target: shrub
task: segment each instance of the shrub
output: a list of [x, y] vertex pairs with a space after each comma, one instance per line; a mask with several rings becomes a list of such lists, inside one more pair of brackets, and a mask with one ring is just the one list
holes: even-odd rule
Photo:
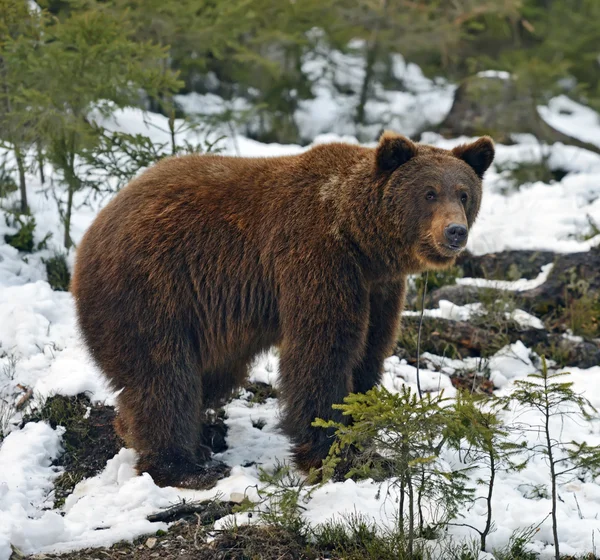
[[68, 291], [70, 282], [70, 272], [67, 263], [65, 253], [56, 253], [54, 256], [48, 259], [43, 259], [46, 269], [48, 281], [53, 290], [60, 291]]

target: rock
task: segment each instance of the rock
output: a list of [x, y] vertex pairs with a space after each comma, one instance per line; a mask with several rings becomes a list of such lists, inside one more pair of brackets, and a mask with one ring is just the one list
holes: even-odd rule
[[[469, 357], [490, 357], [504, 346], [520, 341], [528, 348], [557, 362], [559, 366], [588, 368], [600, 364], [600, 341], [596, 340], [585, 341], [540, 329], [522, 327], [511, 320], [507, 320], [501, 325], [486, 325], [486, 320], [484, 316], [475, 321], [456, 321], [438, 318], [424, 317], [421, 340], [421, 354], [427, 352], [438, 355], [461, 359]], [[420, 317], [403, 317], [400, 337], [395, 354], [414, 365], [417, 357], [416, 342]]]
[[520, 278], [535, 279], [540, 273], [542, 266], [555, 261], [556, 253], [549, 251], [515, 250], [509, 250], [477, 256], [465, 251], [457, 260], [456, 265], [461, 268], [465, 277], [470, 277], [503, 280], [516, 280]]
[[[465, 276], [486, 277], [492, 276], [499, 280], [515, 280], [509, 273], [512, 265], [526, 277], [533, 278], [537, 267], [537, 274], [541, 272], [538, 267], [553, 261], [553, 266], [545, 282], [537, 287], [508, 293], [516, 306], [542, 319], [552, 332], [561, 334], [571, 330], [590, 339], [600, 338], [600, 246], [585, 252], [566, 254], [555, 254], [548, 252], [510, 251], [485, 255], [477, 257], [468, 255], [461, 259], [460, 265], [465, 272]], [[440, 300], [447, 300], [457, 305], [462, 305], [493, 299], [493, 292], [497, 291], [499, 300], [507, 295], [507, 291], [489, 287], [481, 288], [469, 285], [447, 285], [429, 293], [426, 299], [426, 307], [438, 307]]]
[[155, 547], [157, 543], [157, 539], [155, 537], [151, 537], [147, 539], [145, 544], [147, 548], [149, 548], [151, 549]]

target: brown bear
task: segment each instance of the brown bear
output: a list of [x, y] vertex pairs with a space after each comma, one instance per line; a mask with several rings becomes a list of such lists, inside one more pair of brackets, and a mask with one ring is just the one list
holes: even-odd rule
[[251, 360], [275, 344], [280, 350], [280, 395], [283, 406], [283, 428], [292, 440], [296, 462], [301, 469], [319, 466], [330, 446], [330, 433], [310, 426], [316, 417], [341, 419], [332, 406], [351, 392], [365, 392], [379, 382], [384, 358], [392, 351], [402, 309], [407, 275], [452, 264], [464, 245], [481, 203], [483, 174], [494, 158], [494, 145], [487, 136], [450, 151], [416, 143], [387, 131], [375, 149], [338, 143], [316, 146], [299, 155], [268, 158], [240, 158], [215, 155], [190, 155], [165, 159], [136, 178], [101, 211], [79, 245], [72, 287], [80, 328], [91, 354], [115, 389], [122, 390], [118, 397], [118, 430], [127, 443], [139, 452], [138, 471], [150, 473], [157, 484], [199, 488], [216, 482], [210, 470], [210, 450], [200, 442], [205, 409], [221, 401], [243, 383]]

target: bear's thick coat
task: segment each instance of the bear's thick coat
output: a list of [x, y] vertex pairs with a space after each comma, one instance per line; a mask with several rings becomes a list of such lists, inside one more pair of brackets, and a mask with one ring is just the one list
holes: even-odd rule
[[494, 158], [493, 142], [487, 137], [449, 151], [415, 143], [401, 136], [386, 132], [375, 149], [339, 143], [316, 146], [299, 155], [269, 158], [239, 158], [214, 155], [193, 155], [164, 159], [131, 182], [100, 213], [79, 245], [72, 287], [82, 334], [92, 355], [115, 389], [123, 389], [118, 398], [118, 431], [139, 454], [138, 471], [148, 471], [158, 483], [193, 487], [207, 484], [205, 465], [211, 454], [200, 442], [204, 409], [217, 404], [243, 383], [250, 363], [257, 354], [276, 344], [280, 352], [280, 394], [283, 405], [283, 428], [293, 442], [296, 461], [304, 470], [320, 464], [332, 442], [324, 430], [310, 427], [315, 417], [340, 419], [332, 407], [350, 392], [365, 392], [379, 382], [383, 361], [393, 348], [403, 302], [406, 275], [451, 264], [467, 239], [453, 235], [450, 225], [472, 226], [480, 205], [482, 176]]

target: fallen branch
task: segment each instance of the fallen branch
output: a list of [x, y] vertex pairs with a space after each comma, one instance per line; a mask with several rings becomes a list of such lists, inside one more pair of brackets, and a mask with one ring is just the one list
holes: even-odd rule
[[187, 516], [196, 514], [200, 522], [204, 525], [209, 524], [223, 517], [232, 513], [234, 502], [221, 502], [213, 500], [198, 502], [183, 502], [161, 511], [148, 516], [147, 520], [151, 522], [170, 522]]

